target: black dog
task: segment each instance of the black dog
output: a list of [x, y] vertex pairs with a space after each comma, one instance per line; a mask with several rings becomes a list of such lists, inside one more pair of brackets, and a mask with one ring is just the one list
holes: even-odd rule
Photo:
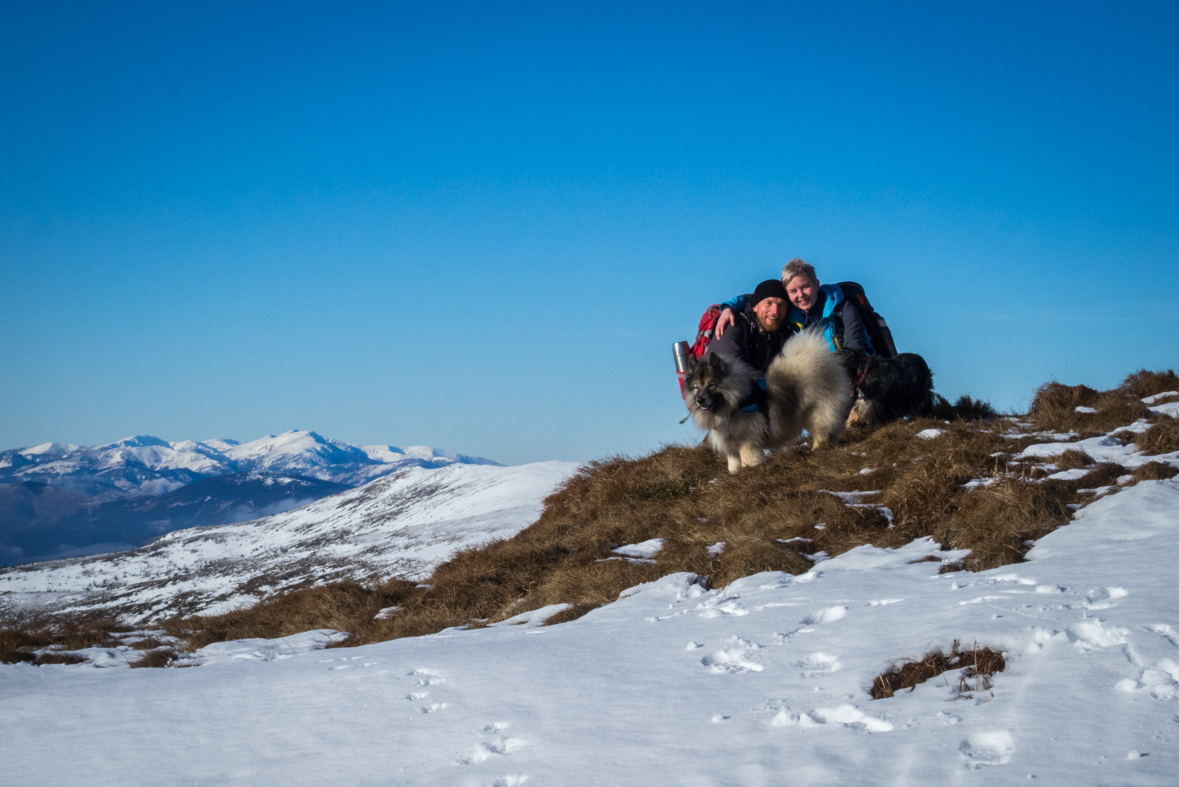
[[856, 400], [848, 419], [847, 426], [869, 425], [879, 421], [914, 416], [928, 416], [933, 413], [935, 404], [931, 371], [923, 358], [915, 353], [902, 353], [893, 359], [867, 355], [845, 348], [840, 353], [854, 385]]

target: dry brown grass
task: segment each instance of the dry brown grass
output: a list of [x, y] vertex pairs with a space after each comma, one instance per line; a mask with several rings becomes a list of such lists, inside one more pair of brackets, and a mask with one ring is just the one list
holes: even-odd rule
[[169, 647], [162, 647], [149, 650], [141, 657], [137, 660], [129, 664], [130, 668], [160, 668], [167, 667], [174, 663], [180, 654], [175, 650]]
[[1179, 474], [1179, 469], [1174, 466], [1163, 462], [1151, 461], [1140, 466], [1133, 471], [1134, 481], [1151, 480], [1166, 480], [1174, 477]]
[[980, 399], [975, 399], [968, 395], [962, 395], [953, 406], [953, 413], [955, 418], [968, 421], [991, 420], [999, 415], [990, 403]]
[[1146, 455], [1155, 455], [1179, 451], [1179, 419], [1164, 416], [1146, 430], [1133, 436], [1133, 441]]
[[51, 624], [16, 626], [0, 629], [0, 663], [67, 664], [80, 662], [86, 660], [63, 652], [95, 647], [116, 647], [122, 642], [113, 634], [130, 631], [129, 627], [116, 620], [92, 617], [75, 620], [61, 620]]
[[161, 625], [170, 635], [185, 641], [187, 650], [194, 650], [216, 642], [250, 638], [279, 638], [314, 629], [327, 628], [350, 631], [358, 622], [376, 615], [381, 609], [399, 604], [407, 596], [415, 592], [415, 584], [400, 580], [392, 580], [369, 589], [351, 581], [304, 589], [282, 594], [249, 608], [214, 616], [197, 616], [163, 621]]
[[1130, 473], [1125, 467], [1116, 463], [1100, 463], [1076, 482], [1079, 488], [1088, 489], [1116, 485], [1119, 478]]
[[1054, 462], [1060, 470], [1077, 469], [1095, 464], [1095, 461], [1088, 454], [1081, 450], [1070, 449], [1062, 453]]
[[[1147, 396], [1179, 389], [1179, 379], [1173, 371], [1155, 372], [1141, 370], [1129, 375], [1118, 388], [1101, 392], [1084, 385], [1069, 386], [1056, 382], [1050, 382], [1038, 388], [1028, 414], [1038, 428], [1059, 431], [1107, 432], [1141, 418], [1150, 418], [1151, 414], [1141, 399]], [[1075, 411], [1078, 406], [1096, 408], [1098, 413], [1082, 413]]]
[[990, 689], [991, 685], [989, 678], [1005, 669], [1005, 659], [1002, 652], [975, 644], [971, 650], [959, 651], [959, 642], [955, 639], [948, 655], [939, 649], [917, 660], [907, 660], [900, 665], [878, 675], [871, 688], [871, 696], [875, 699], [890, 698], [903, 689], [911, 689], [947, 671], [966, 668], [958, 687], [959, 694]]
[[1129, 375], [1122, 384], [1121, 389], [1128, 395], [1139, 399], [1171, 391], [1179, 391], [1179, 377], [1173, 369], [1159, 372], [1140, 370]]

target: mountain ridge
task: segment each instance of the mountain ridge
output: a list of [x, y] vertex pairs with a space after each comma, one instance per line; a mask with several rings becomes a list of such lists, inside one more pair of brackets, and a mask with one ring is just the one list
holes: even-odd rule
[[[425, 446], [353, 445], [306, 430], [293, 430], [243, 443], [230, 439], [167, 441], [151, 435], [136, 435], [93, 447], [54, 442], [0, 452], [0, 566], [67, 558], [136, 548], [177, 529], [237, 522], [279, 513], [408, 468], [437, 469], [454, 465], [501, 466], [492, 460]], [[201, 485], [209, 499], [198, 503], [183, 491], [194, 484]]]
[[291, 430], [244, 443], [223, 438], [169, 442], [151, 435], [137, 435], [93, 447], [53, 442], [0, 452], [0, 483], [36, 481], [92, 499], [97, 503], [139, 496], [164, 494], [201, 478], [257, 470], [288, 473], [354, 487], [403, 467], [415, 466], [435, 468], [457, 463], [499, 465], [494, 460], [450, 452], [426, 446], [354, 445], [325, 437], [311, 430]]

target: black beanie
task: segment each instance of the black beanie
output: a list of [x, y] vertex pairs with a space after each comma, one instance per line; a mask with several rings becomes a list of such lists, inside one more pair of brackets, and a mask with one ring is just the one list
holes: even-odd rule
[[757, 285], [750, 301], [750, 306], [755, 306], [761, 301], [769, 297], [774, 297], [779, 298], [784, 301], [788, 301], [788, 296], [785, 288], [779, 279], [766, 280]]

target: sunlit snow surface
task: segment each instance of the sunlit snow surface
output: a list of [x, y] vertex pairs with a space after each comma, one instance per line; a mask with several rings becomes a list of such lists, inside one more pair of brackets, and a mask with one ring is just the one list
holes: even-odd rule
[[[85, 784], [177, 784], [304, 785], [926, 785], [1173, 785], [1179, 768], [1179, 606], [1173, 584], [1179, 555], [1179, 480], [1147, 481], [1098, 499], [1034, 546], [1027, 562], [984, 572], [938, 574], [938, 561], [960, 558], [924, 538], [895, 551], [864, 546], [819, 564], [806, 574], [763, 573], [708, 592], [698, 576], [680, 573], [624, 592], [620, 600], [561, 626], [536, 627], [554, 607], [497, 626], [351, 648], [310, 650], [336, 636], [323, 630], [287, 640], [231, 642], [199, 653], [203, 666], [188, 669], [124, 670], [90, 666], [0, 666], [0, 745], [6, 781], [21, 785]], [[1008, 665], [988, 689], [960, 692], [958, 674], [947, 674], [887, 700], [871, 700], [868, 691], [876, 674], [896, 661], [955, 641], [1006, 650]], [[1129, 467], [1141, 462], [1127, 450], [1116, 457]]]
[[577, 465], [560, 461], [509, 467], [457, 464], [438, 469], [410, 468], [293, 511], [244, 523], [175, 531], [149, 546], [118, 554], [0, 569], [0, 613], [12, 614], [24, 608], [63, 611], [101, 610], [140, 619], [178, 614], [214, 614], [250, 603], [284, 588], [307, 582], [390, 577], [425, 578], [434, 566], [458, 550], [515, 534], [538, 518], [545, 497], [577, 469]]
[[[122, 784], [134, 772], [135, 783], [476, 785], [536, 783], [560, 785], [905, 784], [1089, 784], [1172, 785], [1179, 759], [1179, 610], [1172, 584], [1179, 547], [1179, 483], [1149, 481], [1091, 504], [1074, 523], [1043, 538], [1026, 563], [981, 573], [937, 574], [938, 562], [912, 562], [928, 555], [953, 557], [925, 539], [895, 551], [865, 546], [823, 563], [801, 577], [769, 572], [741, 580], [720, 591], [705, 591], [694, 575], [677, 574], [627, 592], [620, 601], [555, 627], [506, 626], [388, 642], [359, 648], [284, 653], [280, 642], [230, 644], [194, 669], [106, 670], [85, 666], [0, 666], [0, 749], [13, 784]], [[947, 675], [885, 701], [868, 699], [872, 678], [893, 661], [955, 640], [1007, 649], [1008, 665], [991, 690], [958, 695], [958, 675]]]

